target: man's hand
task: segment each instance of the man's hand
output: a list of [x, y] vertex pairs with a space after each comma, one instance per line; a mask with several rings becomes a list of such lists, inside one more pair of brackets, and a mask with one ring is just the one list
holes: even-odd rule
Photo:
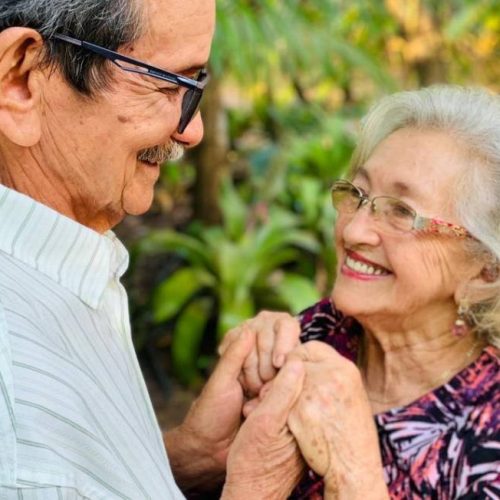
[[255, 335], [248, 329], [228, 346], [202, 392], [190, 409], [182, 424], [178, 427], [166, 433], [164, 438], [169, 458], [177, 483], [185, 493], [191, 491], [210, 490], [223, 482], [226, 466], [226, 461], [230, 446], [241, 424], [242, 406], [244, 402], [244, 392], [238, 379], [244, 363], [255, 343]]
[[304, 380], [304, 367], [302, 361], [294, 360], [285, 364], [276, 377], [257, 408], [251, 413], [241, 428], [233, 443], [229, 454], [226, 481], [222, 496], [222, 500], [262, 499], [271, 500], [287, 498], [303, 472], [305, 464], [300, 455], [296, 442], [287, 427], [287, 418], [300, 394]]

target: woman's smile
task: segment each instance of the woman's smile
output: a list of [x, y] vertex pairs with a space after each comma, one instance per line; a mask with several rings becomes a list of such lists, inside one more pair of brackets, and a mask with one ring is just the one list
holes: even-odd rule
[[373, 280], [382, 278], [392, 274], [389, 270], [375, 263], [352, 251], [348, 250], [341, 268], [341, 273], [352, 278], [363, 280]]

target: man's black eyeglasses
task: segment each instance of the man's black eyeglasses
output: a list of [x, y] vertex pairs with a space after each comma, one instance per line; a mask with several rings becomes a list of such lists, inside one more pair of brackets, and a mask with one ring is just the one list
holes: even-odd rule
[[138, 60], [134, 59], [92, 43], [80, 40], [61, 34], [55, 34], [52, 38], [77, 46], [106, 58], [125, 71], [152, 77], [184, 87], [188, 89], [184, 95], [182, 103], [181, 116], [178, 128], [178, 133], [183, 133], [186, 128], [198, 111], [203, 92], [208, 82], [209, 78], [207, 71], [203, 68], [200, 72], [197, 79], [192, 79], [185, 76], [160, 69]]

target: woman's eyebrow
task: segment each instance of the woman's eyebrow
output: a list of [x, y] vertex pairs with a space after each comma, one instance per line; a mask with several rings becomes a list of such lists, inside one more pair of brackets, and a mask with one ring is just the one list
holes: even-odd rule
[[359, 167], [355, 172], [355, 176], [359, 176], [363, 177], [370, 185], [370, 176], [367, 170], [363, 167]]
[[[398, 196], [405, 195], [414, 194], [412, 195], [419, 196], [419, 192], [412, 188], [407, 184], [401, 181], [395, 181], [391, 183], [392, 189], [396, 192]], [[371, 185], [371, 180], [370, 175], [367, 169], [363, 167], [360, 167], [356, 170], [355, 175], [358, 176], [358, 175], [362, 177]]]

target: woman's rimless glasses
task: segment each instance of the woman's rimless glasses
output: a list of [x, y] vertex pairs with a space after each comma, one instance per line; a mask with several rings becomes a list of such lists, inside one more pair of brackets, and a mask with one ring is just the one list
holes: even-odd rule
[[378, 196], [370, 199], [362, 190], [346, 180], [337, 180], [331, 188], [331, 197], [334, 208], [340, 214], [352, 215], [359, 209], [365, 205], [369, 206], [371, 212], [381, 228], [385, 232], [399, 232], [422, 231], [433, 233], [444, 234], [462, 238], [473, 237], [464, 227], [435, 218], [429, 218], [418, 215], [414, 209], [399, 199], [387, 196]]
[[182, 134], [186, 128], [198, 111], [203, 92], [208, 82], [209, 78], [207, 71], [203, 68], [199, 73], [197, 79], [192, 79], [185, 76], [160, 69], [143, 62], [92, 43], [80, 40], [61, 34], [56, 34], [51, 38], [77, 46], [81, 48], [99, 55], [111, 61], [121, 69], [128, 72], [140, 74], [158, 79], [184, 87], [188, 89], [184, 95], [182, 103], [181, 116], [178, 128], [178, 133]]

